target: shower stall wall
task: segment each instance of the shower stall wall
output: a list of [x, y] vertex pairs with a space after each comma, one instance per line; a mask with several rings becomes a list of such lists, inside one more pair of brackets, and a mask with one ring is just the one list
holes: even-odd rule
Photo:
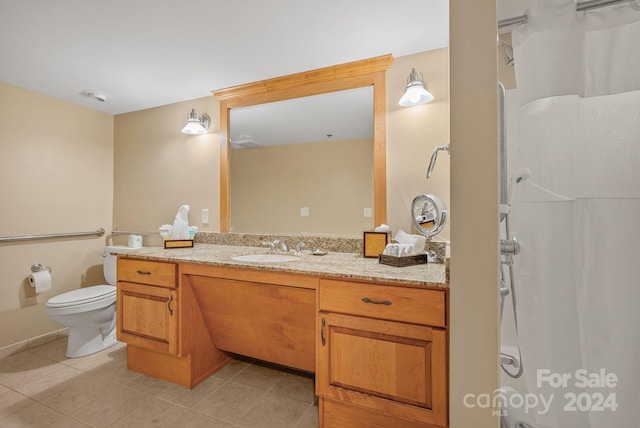
[[518, 294], [516, 307], [505, 298], [501, 326], [501, 346], [504, 353], [521, 357], [523, 375], [515, 378], [503, 373], [499, 400], [502, 405], [502, 421], [504, 427], [572, 428], [640, 427], [640, 180], [640, 32], [640, 7], [633, 2], [577, 13], [574, 0], [527, 1], [528, 23], [512, 32], [517, 88], [506, 92], [507, 178], [529, 168], [531, 177], [511, 189], [510, 220], [511, 234], [518, 238], [521, 253], [513, 260], [514, 280], [506, 285]]

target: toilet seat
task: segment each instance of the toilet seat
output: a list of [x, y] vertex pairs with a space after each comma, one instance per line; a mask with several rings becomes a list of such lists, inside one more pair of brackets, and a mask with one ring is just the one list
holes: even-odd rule
[[48, 300], [46, 304], [46, 312], [51, 315], [65, 314], [88, 311], [103, 308], [115, 302], [116, 296], [116, 287], [109, 285], [97, 285], [78, 289], [63, 293]]

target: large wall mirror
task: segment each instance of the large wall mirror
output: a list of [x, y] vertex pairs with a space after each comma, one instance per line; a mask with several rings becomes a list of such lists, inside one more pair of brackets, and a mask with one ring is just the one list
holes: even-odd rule
[[221, 163], [220, 168], [220, 232], [360, 236], [362, 232], [386, 221], [386, 109], [385, 88], [386, 72], [393, 58], [388, 55], [220, 90], [213, 92], [220, 102]]

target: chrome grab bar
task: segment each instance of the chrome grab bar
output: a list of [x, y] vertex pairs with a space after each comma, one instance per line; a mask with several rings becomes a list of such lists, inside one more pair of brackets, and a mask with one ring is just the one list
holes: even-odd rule
[[46, 239], [57, 238], [72, 237], [91, 236], [95, 236], [99, 237], [104, 235], [105, 231], [103, 228], [100, 228], [95, 231], [85, 232], [63, 233], [54, 234], [36, 235], [15, 236], [11, 237], [0, 237], [0, 243], [7, 242], [12, 242], [25, 241]]

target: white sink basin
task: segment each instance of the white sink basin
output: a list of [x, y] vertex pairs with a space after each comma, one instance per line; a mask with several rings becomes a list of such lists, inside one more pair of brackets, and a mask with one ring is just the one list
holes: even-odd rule
[[276, 263], [292, 261], [299, 260], [300, 258], [295, 256], [283, 254], [254, 254], [250, 255], [245, 255], [232, 257], [233, 260], [246, 262], [269, 263]]

